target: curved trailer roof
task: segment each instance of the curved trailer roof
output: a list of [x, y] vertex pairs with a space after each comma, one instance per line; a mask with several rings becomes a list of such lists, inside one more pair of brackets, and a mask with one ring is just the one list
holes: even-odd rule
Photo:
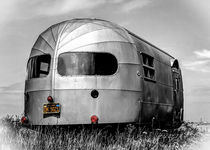
[[[52, 55], [54, 55], [53, 54], [55, 50], [59, 50], [62, 46], [68, 42], [70, 42], [88, 33], [100, 30], [107, 29], [111, 29], [115, 31], [120, 37], [125, 39], [127, 42], [134, 43], [132, 36], [146, 43], [165, 54], [173, 58], [172, 56], [160, 49], [145, 40], [144, 40], [133, 33], [122, 27], [118, 25], [108, 21], [99, 19], [82, 18], [80, 19], [75, 19], [64, 21], [60, 23], [53, 25], [46, 30], [42, 33], [39, 36], [32, 49], [30, 56], [31, 57], [39, 55], [48, 53]], [[70, 39], [68, 36], [68, 41], [65, 41], [65, 39], [70, 33], [71, 35]]]

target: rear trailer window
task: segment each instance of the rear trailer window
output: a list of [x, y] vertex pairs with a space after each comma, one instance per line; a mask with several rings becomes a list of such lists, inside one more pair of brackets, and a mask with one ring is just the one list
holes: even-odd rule
[[64, 53], [59, 55], [58, 60], [58, 65], [57, 70], [58, 68], [58, 73], [63, 76], [76, 75], [113, 75], [117, 70], [118, 66], [116, 57], [111, 54], [107, 53], [101, 53], [83, 52], [67, 52], [69, 53]]
[[37, 56], [30, 58], [28, 64], [27, 68], [28, 72], [28, 76], [27, 79], [35, 78], [46, 77], [49, 73], [50, 69], [50, 65], [51, 57], [50, 55], [40, 55], [42, 56]]

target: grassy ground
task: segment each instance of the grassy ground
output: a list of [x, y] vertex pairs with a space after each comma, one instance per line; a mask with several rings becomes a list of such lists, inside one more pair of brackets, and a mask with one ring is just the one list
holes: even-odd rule
[[183, 149], [193, 141], [201, 136], [202, 131], [199, 130], [194, 124], [190, 123], [184, 123], [179, 129], [173, 130], [149, 130], [145, 128], [138, 128], [134, 126], [129, 124], [122, 130], [116, 129], [111, 131], [106, 128], [102, 129], [91, 129], [83, 128], [79, 130], [70, 130], [59, 128], [53, 128], [43, 131], [40, 130], [36, 131], [22, 127], [17, 116], [8, 116], [1, 119], [0, 134], [0, 149], [4, 149], [27, 150], [39, 150], [46, 149], [57, 150], [88, 149], [106, 150], [108, 149], [112, 150], [119, 149], [128, 149], [133, 150], [137, 149], [148, 150], [174, 150]]

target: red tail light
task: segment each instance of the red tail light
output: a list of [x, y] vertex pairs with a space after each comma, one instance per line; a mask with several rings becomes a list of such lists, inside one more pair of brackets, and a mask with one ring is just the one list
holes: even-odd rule
[[92, 115], [94, 116], [91, 116], [91, 123], [96, 124], [97, 124], [99, 119], [98, 118], [96, 115]]
[[24, 124], [28, 123], [28, 118], [24, 116], [21, 118], [21, 123]]
[[49, 102], [53, 102], [53, 98], [50, 96], [49, 95], [47, 99]]

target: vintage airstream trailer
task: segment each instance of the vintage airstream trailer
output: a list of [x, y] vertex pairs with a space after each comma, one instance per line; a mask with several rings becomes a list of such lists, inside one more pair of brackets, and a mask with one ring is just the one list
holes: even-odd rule
[[23, 124], [36, 125], [66, 125], [89, 124], [97, 123], [98, 124], [127, 123], [148, 124], [155, 123], [159, 125], [174, 125], [180, 124], [183, 120], [183, 89], [181, 72], [178, 61], [170, 55], [122, 27], [111, 22], [99, 19], [93, 19], [86, 18], [82, 19], [74, 19], [62, 22], [51, 26], [40, 35], [32, 48], [27, 65], [27, 75], [25, 85], [24, 115], [22, 119]]

